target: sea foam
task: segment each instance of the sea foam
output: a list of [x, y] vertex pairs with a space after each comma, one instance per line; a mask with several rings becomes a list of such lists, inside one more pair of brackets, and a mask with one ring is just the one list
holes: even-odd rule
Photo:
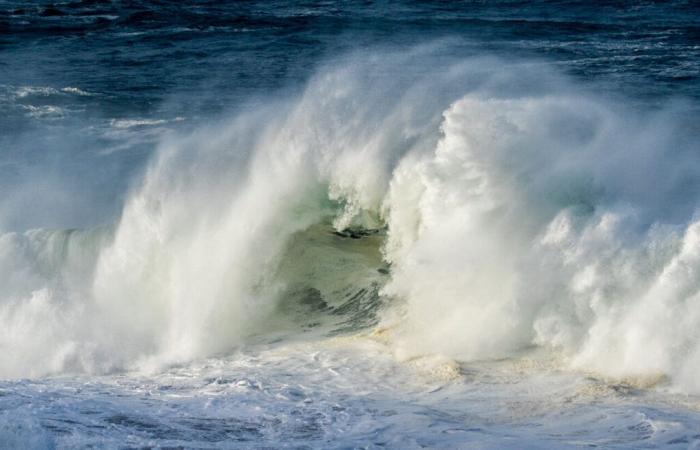
[[[421, 49], [402, 56], [384, 53], [356, 54], [321, 68], [300, 95], [242, 112], [224, 124], [203, 127], [186, 136], [165, 136], [142, 181], [126, 200], [119, 221], [107, 231], [75, 231], [65, 238], [61, 253], [49, 245], [63, 231], [35, 231], [0, 236], [0, 264], [7, 279], [0, 294], [0, 347], [4, 356], [0, 377], [34, 376], [65, 371], [101, 372], [126, 368], [150, 368], [222, 352], [246, 343], [251, 336], [275, 332], [275, 318], [289, 299], [289, 275], [291, 243], [307, 230], [376, 230], [382, 238], [375, 246], [389, 267], [387, 277], [377, 278], [376, 266], [330, 272], [363, 285], [382, 283], [380, 323], [386, 343], [400, 360], [433, 354], [462, 361], [508, 357], [536, 347], [559, 354], [561, 366], [599, 372], [612, 377], [665, 377], [680, 390], [696, 393], [700, 388], [692, 375], [700, 363], [697, 326], [700, 285], [700, 227], [696, 215], [700, 170], [694, 145], [696, 132], [684, 124], [688, 106], [634, 109], [585, 91], [543, 65], [478, 58], [456, 62], [428, 64], [430, 50]], [[293, 259], [296, 265], [313, 265], [296, 243]], [[322, 264], [342, 264], [343, 258], [335, 253]], [[309, 287], [321, 292], [335, 282], [325, 281]], [[327, 288], [325, 302], [335, 294]]]

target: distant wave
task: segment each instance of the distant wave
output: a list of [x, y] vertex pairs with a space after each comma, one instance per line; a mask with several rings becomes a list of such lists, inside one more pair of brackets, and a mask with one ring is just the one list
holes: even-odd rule
[[185, 119], [181, 117], [177, 117], [171, 120], [161, 119], [113, 119], [110, 123], [112, 127], [119, 129], [124, 129], [136, 127], [152, 126], [161, 125], [173, 122], [179, 122], [185, 120]]
[[82, 96], [91, 96], [95, 95], [95, 94], [88, 92], [76, 87], [65, 87], [61, 89], [62, 92]]
[[[687, 393], [700, 391], [695, 374], [700, 362], [700, 228], [696, 213], [700, 183], [695, 130], [684, 127], [682, 107], [640, 112], [589, 93], [541, 65], [477, 58], [447, 65], [421, 50], [402, 56], [384, 53], [356, 54], [319, 70], [300, 96], [243, 112], [223, 125], [200, 128], [186, 137], [165, 137], [141, 184], [129, 197], [118, 223], [108, 230], [60, 231], [37, 230], [0, 236], [0, 346], [4, 357], [0, 377], [20, 377], [67, 371], [106, 371], [130, 367], [149, 367], [226, 351], [257, 335], [318, 329], [328, 333], [376, 329], [400, 359], [433, 353], [464, 360], [508, 357], [538, 347], [556, 354], [563, 367], [596, 371], [610, 376], [664, 378]], [[128, 120], [112, 124], [117, 128], [156, 123]]]
[[14, 95], [19, 98], [23, 98], [33, 96], [45, 97], [55, 95], [68, 94], [82, 96], [93, 96], [94, 94], [75, 87], [68, 86], [60, 89], [46, 86], [23, 86], [15, 88]]
[[35, 106], [31, 105], [23, 106], [24, 111], [27, 111], [27, 115], [28, 115], [34, 118], [60, 118], [64, 116], [64, 109], [60, 107], [52, 105]]

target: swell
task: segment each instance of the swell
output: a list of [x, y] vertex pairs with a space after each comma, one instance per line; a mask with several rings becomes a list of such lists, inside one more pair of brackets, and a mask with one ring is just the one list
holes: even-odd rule
[[700, 182], [695, 129], [686, 126], [684, 116], [693, 105], [675, 105], [644, 111], [589, 93], [540, 64], [514, 64], [487, 58], [447, 62], [423, 48], [401, 56], [386, 53], [356, 54], [319, 70], [301, 95], [247, 111], [224, 123], [163, 141], [140, 186], [130, 195], [117, 225], [96, 242], [84, 237], [94, 232], [73, 232], [61, 248], [86, 247], [86, 256], [51, 259], [50, 270], [37, 267], [35, 254], [23, 255], [13, 237], [3, 236], [1, 265], [15, 275], [0, 295], [4, 376], [32, 376], [58, 372], [149, 368], [226, 351], [260, 337], [325, 336], [381, 327], [392, 351], [401, 359], [435, 353], [463, 360], [507, 357], [534, 346], [562, 354], [565, 366], [621, 377], [665, 374], [676, 387], [691, 393], [699, 389], [692, 375], [700, 363], [698, 321], [700, 317], [700, 227], [696, 215]]

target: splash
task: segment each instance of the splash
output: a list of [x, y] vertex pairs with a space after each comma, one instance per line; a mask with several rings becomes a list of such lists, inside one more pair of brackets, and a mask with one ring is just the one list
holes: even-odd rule
[[695, 131], [682, 119], [690, 107], [632, 108], [582, 90], [541, 64], [481, 58], [455, 62], [434, 58], [428, 49], [405, 54], [356, 54], [320, 69], [301, 94], [244, 112], [222, 125], [206, 126], [186, 136], [164, 138], [141, 183], [126, 200], [119, 222], [105, 230], [63, 231], [36, 230], [0, 236], [0, 323], [1, 377], [35, 376], [66, 371], [102, 372], [127, 368], [150, 368], [227, 351], [260, 335], [275, 335], [287, 325], [279, 318], [297, 309], [289, 304], [316, 304], [309, 314], [344, 314], [355, 300], [375, 319], [347, 320], [349, 333], [380, 322], [389, 346], [401, 360], [429, 354], [464, 360], [508, 357], [536, 347], [561, 354], [563, 365], [617, 377], [668, 377], [681, 391], [698, 392], [694, 373], [700, 362], [698, 322], [700, 313], [700, 224], [695, 216], [700, 183]]

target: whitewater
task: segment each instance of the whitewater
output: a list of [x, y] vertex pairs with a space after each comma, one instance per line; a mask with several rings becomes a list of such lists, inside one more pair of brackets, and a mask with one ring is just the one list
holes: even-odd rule
[[[0, 34], [10, 45], [0, 52], [0, 360], [0, 449], [439, 448], [519, 449], [566, 448], [700, 448], [700, 140], [697, 54], [690, 3], [638, 7], [605, 14], [563, 3], [552, 20], [535, 4], [519, 13], [461, 7], [401, 3], [387, 19], [383, 2], [367, 7], [329, 5], [216, 5], [201, 1], [185, 7], [147, 2], [148, 12], [126, 2], [66, 2], [40, 7], [0, 1]], [[29, 70], [31, 51], [57, 66]], [[95, 70], [86, 70], [74, 55], [88, 58]], [[589, 52], [567, 60], [571, 48]], [[76, 29], [97, 40], [87, 45]], [[49, 50], [62, 45], [74, 53]], [[668, 63], [657, 52], [673, 54]]]
[[134, 186], [116, 223], [89, 229], [37, 229], [0, 235], [0, 333], [3, 423], [0, 438], [6, 447], [137, 446], [227, 446], [232, 439], [243, 444], [346, 446], [450, 447], [467, 444], [485, 448], [596, 445], [687, 445], [697, 441], [700, 295], [700, 228], [696, 197], [682, 194], [698, 191], [697, 129], [683, 121], [691, 106], [681, 103], [641, 112], [573, 85], [571, 81], [535, 61], [507, 62], [491, 57], [472, 58], [430, 70], [403, 72], [417, 59], [431, 58], [430, 49], [416, 49], [409, 55], [384, 52], [350, 56], [321, 68], [299, 95], [267, 100], [256, 108], [185, 134], [172, 133], [163, 138], [141, 181]]

